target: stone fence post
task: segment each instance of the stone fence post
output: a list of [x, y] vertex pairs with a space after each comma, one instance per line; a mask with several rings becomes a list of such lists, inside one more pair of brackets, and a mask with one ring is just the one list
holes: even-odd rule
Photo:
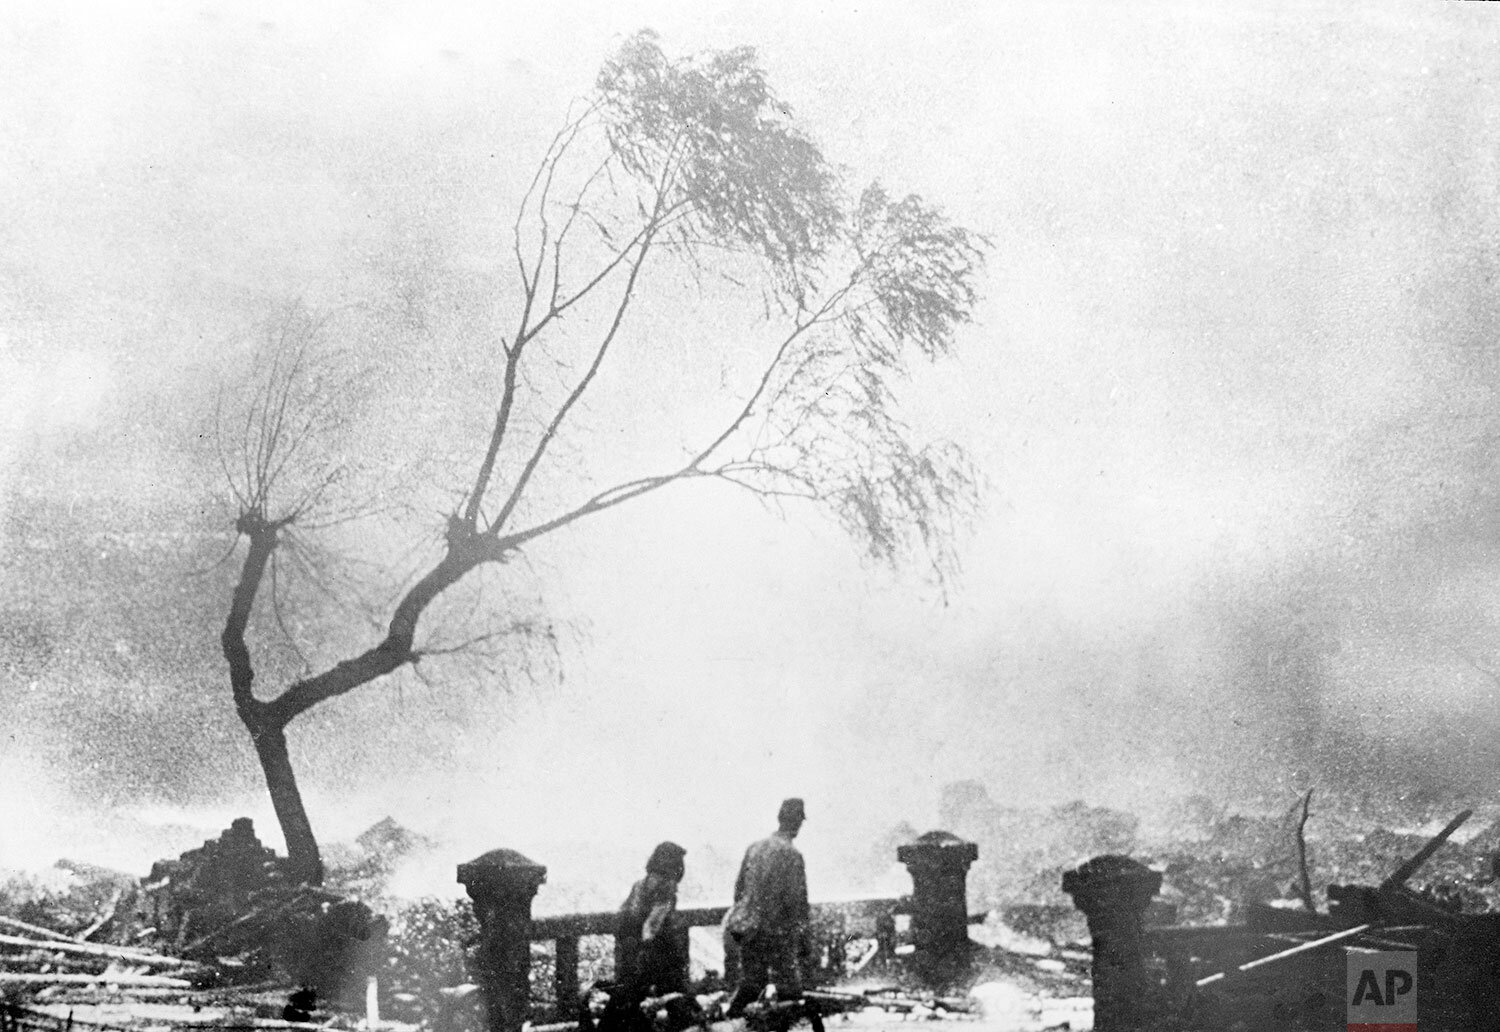
[[942, 986], [959, 983], [971, 972], [972, 946], [968, 936], [968, 914], [966, 890], [967, 871], [978, 855], [977, 845], [944, 831], [932, 831], [898, 848], [897, 857], [908, 869], [913, 881], [912, 927], [916, 950], [914, 959], [917, 972], [929, 985]]
[[1094, 1028], [1099, 1032], [1132, 1032], [1142, 1028], [1151, 1011], [1152, 990], [1145, 967], [1144, 915], [1162, 883], [1162, 874], [1122, 855], [1103, 855], [1063, 874], [1062, 888], [1086, 916], [1092, 941], [1092, 980], [1095, 1005]]
[[458, 867], [458, 881], [466, 887], [480, 924], [480, 941], [477, 951], [477, 970], [473, 973], [484, 995], [489, 1017], [489, 1032], [519, 1032], [529, 1016], [529, 988], [531, 913], [532, 900], [546, 876], [546, 868], [511, 849], [496, 849]]

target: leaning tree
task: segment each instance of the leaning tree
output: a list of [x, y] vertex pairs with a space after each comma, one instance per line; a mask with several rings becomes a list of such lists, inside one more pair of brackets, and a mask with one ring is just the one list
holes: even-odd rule
[[[952, 569], [954, 527], [975, 504], [976, 478], [962, 451], [950, 443], [918, 443], [899, 415], [894, 392], [913, 360], [944, 358], [976, 304], [976, 281], [987, 242], [914, 196], [897, 196], [874, 184], [855, 194], [774, 94], [749, 47], [671, 60], [651, 32], [641, 32], [604, 65], [592, 92], [549, 144], [518, 207], [507, 265], [513, 265], [515, 310], [511, 330], [473, 345], [494, 354], [493, 415], [435, 545], [431, 559], [394, 599], [367, 646], [330, 665], [290, 677], [273, 697], [257, 693], [248, 629], [260, 595], [275, 595], [277, 570], [295, 536], [310, 529], [345, 469], [338, 450], [317, 447], [339, 420], [336, 392], [309, 357], [319, 327], [302, 314], [286, 320], [245, 401], [223, 470], [237, 502], [236, 532], [247, 543], [221, 639], [236, 709], [254, 743], [293, 865], [301, 878], [320, 880], [323, 865], [288, 752], [286, 730], [297, 716], [430, 656], [435, 604], [480, 570], [505, 566], [548, 535], [670, 486], [714, 481], [778, 503], [799, 500], [825, 510], [877, 562], [921, 554], [940, 578]], [[744, 341], [733, 342], [737, 366], [713, 398], [692, 398], [693, 416], [664, 410], [659, 398], [642, 399], [633, 412], [697, 436], [676, 460], [597, 488], [558, 454], [606, 368], [651, 361], [625, 346], [632, 314], [650, 311], [653, 327], [676, 314], [684, 338], [714, 333], [687, 307], [666, 307], [684, 280], [689, 291], [747, 294], [759, 314], [754, 365], [744, 368]], [[730, 346], [698, 345], [691, 361], [719, 363]], [[720, 413], [705, 430], [700, 416], [710, 401]], [[653, 278], [654, 269], [692, 274]]]

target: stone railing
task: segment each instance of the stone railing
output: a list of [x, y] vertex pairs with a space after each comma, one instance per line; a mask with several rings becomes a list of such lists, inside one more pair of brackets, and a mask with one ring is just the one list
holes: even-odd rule
[[[554, 988], [559, 1007], [578, 998], [580, 990], [579, 967], [579, 940], [585, 936], [614, 936], [619, 923], [618, 911], [604, 911], [533, 918], [529, 942], [553, 942], [555, 946]], [[875, 898], [812, 904], [814, 926], [837, 917], [844, 926], [863, 932], [877, 943], [877, 957], [892, 959], [895, 954], [895, 914], [911, 914], [909, 897]], [[721, 925], [728, 907], [679, 908], [676, 912], [677, 923], [683, 928], [716, 927]], [[620, 967], [616, 953], [616, 971]]]
[[[579, 938], [592, 935], [613, 936], [619, 922], [617, 912], [571, 914], [532, 919], [532, 901], [546, 878], [546, 867], [510, 849], [496, 849], [458, 867], [458, 881], [464, 885], [472, 901], [480, 926], [476, 979], [485, 995], [491, 1032], [518, 1032], [530, 1014], [531, 943], [555, 942], [554, 988], [560, 1008], [579, 998]], [[895, 914], [911, 915], [912, 969], [932, 985], [950, 984], [962, 979], [970, 965], [966, 872], [977, 856], [977, 846], [943, 832], [932, 832], [898, 849], [898, 859], [909, 869], [913, 882], [912, 896], [813, 904], [814, 917], [836, 914], [859, 923], [868, 922], [880, 951], [894, 958]], [[683, 909], [677, 912], [686, 927], [717, 926], [722, 922], [726, 907]]]

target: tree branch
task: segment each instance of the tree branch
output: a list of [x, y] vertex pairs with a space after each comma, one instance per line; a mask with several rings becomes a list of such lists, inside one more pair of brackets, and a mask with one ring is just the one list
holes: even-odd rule
[[257, 511], [241, 514], [236, 523], [237, 532], [249, 538], [249, 546], [240, 577], [235, 586], [221, 639], [221, 651], [229, 665], [233, 703], [246, 725], [254, 731], [259, 725], [264, 706], [253, 694], [254, 670], [245, 635], [254, 604], [269, 561], [276, 548], [282, 523], [265, 520]]
[[[520, 253], [520, 223], [531, 197], [550, 162], [553, 166], [572, 141], [588, 112], [557, 134], [523, 201], [515, 228], [516, 248], [525, 300], [514, 341], [507, 347], [501, 401], [483, 459], [463, 511], [463, 517], [472, 526], [478, 526], [482, 503], [509, 426], [517, 393], [517, 379], [523, 351], [547, 326], [599, 287], [654, 230], [648, 221], [590, 280], [559, 302], [561, 246], [573, 224], [588, 188], [608, 163], [607, 158], [585, 183], [554, 245], [554, 279], [547, 310], [534, 325], [531, 320], [545, 248], [545, 219], [543, 253], [539, 254], [534, 277], [529, 280]], [[551, 174], [548, 170], [539, 203], [545, 203], [546, 191], [550, 189]], [[503, 524], [502, 517], [491, 524], [491, 530]], [[632, 288], [627, 287], [627, 302]], [[631, 276], [632, 287], [635, 277], [634, 270]]]
[[597, 374], [616, 336], [634, 296], [635, 286], [651, 247], [651, 233], [648, 229], [638, 245], [638, 251], [610, 324], [588, 368], [554, 415], [517, 479], [500, 512], [488, 530], [496, 535], [513, 512], [537, 467], [568, 414], [585, 393]]
[[569, 216], [560, 230], [553, 246], [552, 286], [549, 301], [549, 313], [558, 312], [558, 299], [561, 288], [562, 276], [562, 256], [564, 243], [583, 209], [585, 199], [595, 183], [606, 171], [614, 155], [606, 155], [597, 167], [585, 180], [570, 206]]
[[810, 329], [821, 322], [826, 315], [853, 288], [857, 277], [856, 273], [845, 286], [830, 295], [811, 318], [804, 320], [799, 318], [792, 332], [785, 338], [764, 370], [756, 387], [738, 414], [718, 436], [691, 461], [690, 467], [697, 467], [734, 434], [743, 423], [749, 418], [792, 345]]
[[507, 543], [474, 531], [457, 516], [449, 520], [446, 551], [442, 559], [407, 591], [395, 608], [384, 638], [371, 648], [312, 677], [294, 682], [282, 695], [263, 705], [266, 720], [279, 728], [317, 704], [346, 693], [414, 661], [418, 655], [413, 643], [420, 618], [433, 600], [475, 568], [487, 562], [505, 562], [513, 548]]
[[[576, 135], [584, 121], [593, 109], [592, 105], [579, 116], [566, 122], [552, 139], [519, 205], [513, 229], [513, 250], [518, 272], [525, 294], [521, 324], [524, 332], [535, 297], [536, 283], [529, 273], [527, 263], [522, 252], [522, 226], [539, 184], [543, 184], [543, 192], [538, 201], [538, 208], [544, 208], [546, 195], [556, 164]], [[543, 242], [536, 266], [536, 277], [539, 277], [541, 264], [545, 257], [546, 237], [544, 228]], [[541, 214], [545, 228], [545, 211]]]
[[[717, 476], [751, 490], [753, 486], [724, 475], [725, 467], [715, 470], [702, 470], [702, 463], [730, 437], [753, 412], [792, 345], [809, 330], [822, 322], [857, 283], [858, 273], [853, 274], [847, 284], [831, 294], [811, 317], [800, 321], [781, 343], [742, 409], [716, 438], [681, 468], [671, 473], [637, 479], [606, 489], [578, 506], [546, 521], [514, 533], [498, 537], [498, 531], [513, 510], [522, 490], [567, 412], [580, 396], [599, 367], [632, 295], [634, 282], [649, 246], [648, 238], [632, 268], [631, 275], [613, 323], [588, 372], [561, 408], [548, 428], [501, 513], [490, 529], [510, 550], [562, 527], [685, 478], [704, 476]], [[761, 491], [765, 494], [794, 494], [790, 492]]]

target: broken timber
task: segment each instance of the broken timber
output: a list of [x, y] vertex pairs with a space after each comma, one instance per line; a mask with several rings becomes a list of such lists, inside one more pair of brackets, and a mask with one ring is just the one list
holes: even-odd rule
[[0, 926], [6, 927], [44, 937], [49, 941], [63, 940], [73, 942], [81, 942], [81, 938], [55, 930], [32, 924], [10, 917], [0, 916]]
[[197, 967], [193, 961], [122, 947], [117, 947], [100, 944], [69, 941], [50, 941], [0, 934], [0, 945], [21, 946], [51, 952], [70, 953], [119, 960], [146, 966], [175, 967]]
[[187, 989], [192, 987], [191, 983], [184, 979], [162, 976], [140, 975], [107, 972], [98, 974], [64, 973], [22, 973], [0, 972], [0, 984], [12, 983], [29, 984], [96, 984]]
[[[1328, 885], [1328, 914], [1252, 905], [1246, 922], [1238, 925], [1148, 927], [1143, 919], [1162, 875], [1121, 856], [1099, 857], [1064, 876], [1064, 888], [1089, 918], [1094, 944], [1096, 1029], [1137, 1030], [1162, 1026], [1216, 1028], [1238, 1022], [1257, 1029], [1292, 1027], [1315, 1029], [1345, 1028], [1346, 957], [1380, 949], [1415, 954], [1422, 982], [1423, 1029], [1433, 1032], [1500, 1032], [1500, 963], [1500, 912], [1463, 912], [1457, 901], [1406, 887], [1408, 882], [1472, 814], [1464, 810], [1377, 884]], [[1108, 970], [1143, 976], [1104, 982], [1097, 976], [1101, 956], [1112, 963]]]
[[1222, 981], [1233, 976], [1277, 963], [1314, 950], [1322, 948], [1355, 938], [1371, 928], [1371, 924], [1362, 924], [1309, 942], [1303, 943], [1280, 952], [1244, 963], [1231, 971], [1221, 972], [1198, 979], [1194, 985], [1200, 988]]
[[1472, 816], [1473, 811], [1467, 808], [1456, 816], [1419, 851], [1382, 882], [1379, 888], [1384, 891], [1401, 887], [1432, 855], [1464, 823]]

